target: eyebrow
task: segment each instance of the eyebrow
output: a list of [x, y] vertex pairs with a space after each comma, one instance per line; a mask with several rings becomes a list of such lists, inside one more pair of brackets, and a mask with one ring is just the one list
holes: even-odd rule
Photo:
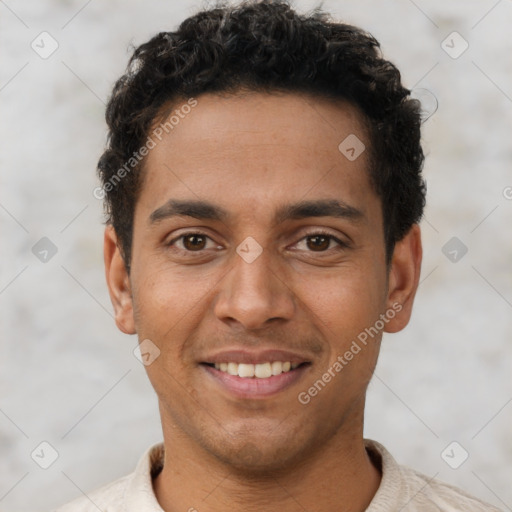
[[149, 220], [151, 224], [157, 223], [165, 219], [177, 216], [186, 216], [198, 219], [217, 220], [221, 221], [226, 219], [229, 215], [227, 211], [219, 206], [206, 201], [194, 200], [179, 200], [171, 199], [151, 213]]
[[330, 217], [346, 219], [357, 221], [361, 220], [365, 217], [362, 211], [340, 200], [330, 199], [326, 200], [318, 199], [320, 200], [302, 201], [296, 203], [283, 206], [277, 210], [274, 220], [277, 225], [287, 220], [297, 220], [312, 217]]
[[[358, 221], [364, 218], [364, 213], [360, 210], [339, 200], [327, 199], [318, 199], [320, 200], [302, 201], [291, 204], [287, 204], [279, 207], [274, 216], [274, 222], [278, 224], [288, 220], [296, 220], [314, 217], [331, 217], [347, 219], [354, 221]], [[230, 215], [228, 211], [223, 208], [208, 201], [196, 200], [181, 200], [171, 199], [162, 206], [153, 211], [149, 217], [149, 221], [152, 225], [163, 220], [177, 216], [182, 216], [191, 217], [200, 220], [209, 220], [224, 221], [228, 219]]]

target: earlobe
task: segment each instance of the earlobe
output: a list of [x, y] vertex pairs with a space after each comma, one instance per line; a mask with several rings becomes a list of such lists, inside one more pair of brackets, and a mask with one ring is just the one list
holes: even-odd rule
[[422, 257], [421, 233], [419, 226], [415, 223], [403, 239], [396, 243], [393, 254], [389, 274], [387, 308], [396, 312], [393, 318], [386, 325], [385, 332], [397, 332], [405, 328], [409, 321], [416, 292], [418, 287], [419, 281]]
[[126, 266], [119, 247], [117, 236], [113, 227], [109, 225], [105, 228], [104, 241], [104, 258], [106, 278], [110, 296], [114, 308], [116, 325], [123, 332], [127, 334], [136, 334], [133, 310], [133, 306], [130, 281]]

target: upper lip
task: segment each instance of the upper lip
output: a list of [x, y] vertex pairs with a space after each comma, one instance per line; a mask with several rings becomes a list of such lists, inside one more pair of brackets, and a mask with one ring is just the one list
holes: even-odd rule
[[217, 352], [206, 357], [200, 362], [207, 363], [221, 363], [232, 362], [246, 364], [257, 364], [276, 361], [296, 363], [300, 364], [311, 361], [301, 353], [277, 349], [268, 349], [255, 351], [251, 351], [246, 349], [231, 349]]

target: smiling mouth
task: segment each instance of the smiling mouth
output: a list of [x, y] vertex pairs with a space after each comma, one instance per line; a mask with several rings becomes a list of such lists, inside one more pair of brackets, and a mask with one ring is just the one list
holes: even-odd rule
[[236, 376], [248, 379], [265, 379], [285, 373], [292, 372], [296, 369], [310, 364], [309, 362], [297, 363], [293, 363], [289, 361], [273, 361], [271, 362], [267, 362], [255, 364], [230, 362], [214, 363], [202, 363], [205, 365], [232, 376]]

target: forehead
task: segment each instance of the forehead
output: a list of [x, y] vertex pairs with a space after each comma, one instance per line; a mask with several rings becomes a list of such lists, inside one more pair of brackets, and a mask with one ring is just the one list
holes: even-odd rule
[[[252, 203], [272, 202], [285, 203], [292, 195], [294, 199], [311, 199], [313, 195], [342, 200], [349, 198], [364, 205], [366, 196], [372, 193], [367, 170], [369, 142], [361, 115], [356, 108], [344, 102], [336, 102], [301, 94], [250, 93], [226, 96], [203, 94], [191, 101], [174, 102], [165, 124], [154, 123], [152, 134], [158, 129], [159, 138], [154, 136], [155, 146], [147, 155], [144, 165], [145, 178], [139, 200], [140, 208], [147, 209], [172, 197], [181, 199], [216, 198], [227, 205], [241, 198]], [[184, 109], [185, 104], [195, 105]]]

